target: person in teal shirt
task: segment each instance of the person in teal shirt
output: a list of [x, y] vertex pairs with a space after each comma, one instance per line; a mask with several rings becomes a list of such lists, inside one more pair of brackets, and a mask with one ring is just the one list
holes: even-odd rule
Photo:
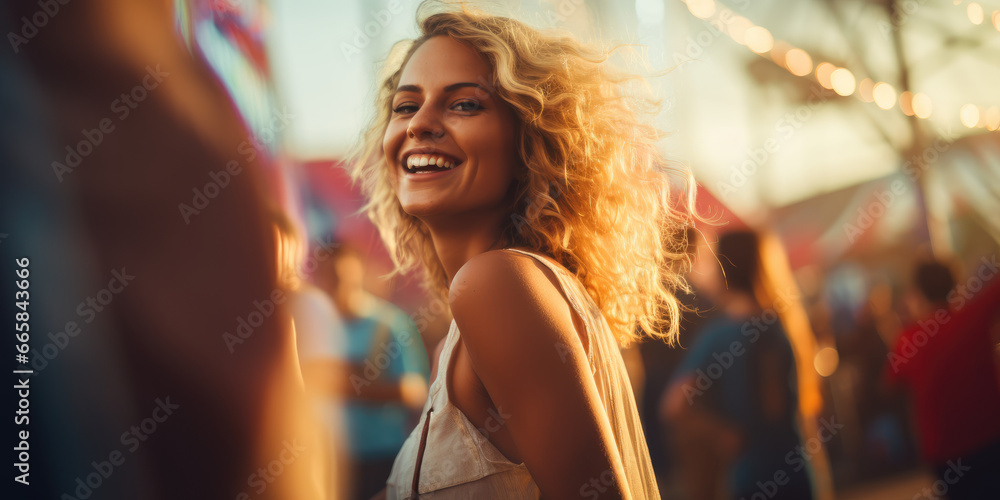
[[427, 395], [429, 372], [428, 356], [416, 325], [406, 313], [396, 306], [364, 290], [364, 262], [359, 252], [345, 245], [340, 245], [333, 253], [331, 261], [325, 266], [320, 280], [331, 295], [342, 317], [345, 333], [345, 347], [341, 354], [346, 367], [347, 380], [344, 388], [344, 418], [348, 451], [354, 464], [354, 497], [368, 499], [383, 487], [395, 457], [413, 426], [411, 416], [422, 407]]

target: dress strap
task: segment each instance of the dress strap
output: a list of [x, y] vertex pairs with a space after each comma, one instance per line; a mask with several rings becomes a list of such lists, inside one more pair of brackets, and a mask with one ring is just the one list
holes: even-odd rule
[[[592, 323], [595, 319], [591, 312], [592, 301], [583, 288], [577, 277], [560, 265], [554, 263], [541, 254], [514, 248], [504, 249], [530, 256], [541, 262], [555, 274], [560, 288], [562, 292], [585, 325], [588, 344], [592, 345], [594, 328], [597, 326]], [[593, 354], [593, 348], [589, 347], [586, 351], [592, 369], [596, 369]], [[587, 296], [579, 296], [583, 293]]]
[[512, 248], [504, 249], [530, 256], [541, 262], [556, 275], [562, 292], [566, 295], [577, 312], [583, 316], [583, 312], [579, 309], [583, 309], [584, 304], [581, 304], [577, 295], [579, 291], [575, 285], [579, 284], [578, 279], [567, 269], [554, 263], [541, 254], [529, 251]]
[[459, 335], [456, 322], [452, 319], [447, 335], [439, 342], [444, 342], [444, 347], [442, 348], [437, 360], [437, 370], [435, 379], [431, 381], [431, 385], [429, 389], [428, 399], [436, 398], [438, 393], [442, 391], [447, 399], [447, 394], [446, 383], [447, 377], [446, 372], [449, 365], [458, 340]]

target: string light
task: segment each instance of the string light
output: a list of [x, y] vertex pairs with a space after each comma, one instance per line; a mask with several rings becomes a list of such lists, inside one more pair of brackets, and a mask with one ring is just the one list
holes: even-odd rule
[[909, 91], [905, 91], [900, 94], [899, 101], [899, 105], [902, 112], [907, 116], [913, 116], [914, 112], [912, 106], [912, 100], [913, 94]]
[[865, 78], [859, 83], [858, 88], [858, 96], [862, 101], [870, 103], [874, 101], [873, 93], [874, 81], [870, 78]]
[[774, 41], [772, 35], [767, 29], [760, 26], [754, 26], [746, 30], [745, 35], [745, 40], [748, 47], [756, 53], [763, 54], [771, 51], [774, 46]]
[[896, 97], [896, 91], [890, 84], [883, 82], [878, 82], [873, 89], [873, 95], [876, 105], [885, 110], [892, 108], [895, 103]]
[[833, 87], [831, 80], [832, 73], [836, 70], [836, 66], [828, 62], [824, 62], [817, 65], [815, 73], [818, 83], [826, 89], [832, 89]]
[[788, 52], [794, 48], [787, 43], [779, 40], [775, 40], [773, 46], [770, 52], [770, 55], [773, 62], [784, 69], [788, 69], [786, 60]]
[[[728, 18], [721, 30], [736, 42], [765, 57], [796, 76], [805, 77], [815, 72], [816, 81], [826, 89], [830, 89], [842, 96], [856, 95], [862, 102], [873, 103], [885, 111], [894, 107], [897, 101], [897, 91], [890, 83], [873, 81], [870, 77], [857, 82], [852, 71], [827, 62], [820, 62], [814, 67], [813, 59], [807, 51], [793, 46], [782, 40], [776, 40], [769, 30], [752, 22], [713, 0], [683, 0], [694, 17], [705, 20], [717, 16], [720, 20]], [[959, 113], [962, 124], [970, 128], [984, 127], [990, 130], [1000, 130], [1000, 108], [994, 106], [984, 111], [974, 104], [965, 104]], [[898, 95], [900, 111], [908, 116], [915, 116], [920, 119], [929, 119], [933, 111], [933, 101], [925, 93], [905, 91]], [[970, 2], [966, 9], [970, 21], [978, 25], [985, 21], [985, 12], [978, 2]], [[1000, 9], [991, 14], [992, 25], [1000, 31]], [[961, 4], [963, 0], [953, 0], [956, 6]]]
[[803, 50], [798, 48], [794, 48], [786, 52], [785, 59], [788, 71], [797, 76], [804, 76], [810, 74], [813, 69], [813, 63], [810, 55]]
[[716, 13], [716, 8], [714, 0], [686, 0], [686, 3], [690, 12], [696, 17], [703, 19], [707, 19]]
[[837, 68], [831, 73], [830, 78], [833, 90], [838, 94], [842, 96], [848, 96], [854, 93], [856, 80], [852, 72], [845, 68]]
[[746, 18], [735, 14], [728, 23], [727, 26], [728, 33], [731, 38], [739, 44], [746, 45], [746, 32], [754, 26], [753, 23]]

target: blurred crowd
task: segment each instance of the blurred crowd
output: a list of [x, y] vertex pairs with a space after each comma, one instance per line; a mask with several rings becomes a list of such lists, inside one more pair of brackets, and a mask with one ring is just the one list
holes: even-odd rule
[[986, 258], [977, 269], [961, 270], [953, 263], [915, 255], [911, 273], [896, 283], [878, 283], [858, 291], [863, 295], [853, 310], [837, 311], [836, 289], [818, 282], [813, 290], [805, 290], [791, 277], [782, 249], [750, 231], [738, 230], [694, 239], [715, 252], [694, 251], [696, 263], [689, 277], [694, 289], [682, 327], [683, 351], [648, 342], [640, 347], [645, 365], [644, 415], [650, 449], [667, 490], [681, 498], [834, 498], [850, 487], [923, 469], [928, 483], [911, 493], [914, 498], [995, 498], [1000, 490], [995, 477], [1000, 451], [1000, 309], [1000, 285], [992, 280], [996, 266]]
[[[378, 281], [385, 262], [358, 240], [316, 233], [277, 191], [290, 190], [283, 160], [260, 141], [248, 142], [248, 126], [234, 110], [231, 94], [205, 61], [192, 57], [169, 21], [177, 15], [168, 2], [98, 1], [62, 4], [43, 31], [0, 55], [4, 129], [0, 183], [4, 260], [31, 256], [35, 338], [33, 424], [36, 481], [31, 498], [171, 498], [368, 498], [380, 490], [426, 396], [436, 347], [450, 320], [445, 307], [420, 297], [397, 301], [399, 281]], [[923, 470], [927, 481], [905, 498], [996, 499], [1000, 488], [1000, 294], [995, 240], [991, 254], [944, 256], [920, 244], [891, 267], [847, 260], [830, 265], [791, 266], [780, 239], [764, 226], [755, 231], [704, 226], [688, 233], [691, 260], [679, 348], [649, 341], [624, 350], [663, 497], [692, 499], [835, 499], [845, 488]], [[135, 280], [84, 315], [76, 305], [104, 288], [115, 270]], [[4, 7], [4, 26], [15, 32], [38, 11], [39, 2], [15, 1]], [[150, 431], [140, 424], [165, 399], [178, 406]], [[121, 433], [136, 425], [146, 432], [133, 448]], [[113, 476], [105, 463], [130, 471]]]
[[[1000, 464], [1000, 340], [1000, 288], [995, 261], [985, 258], [971, 271], [928, 257], [915, 257], [910, 274], [897, 283], [875, 283], [853, 309], [836, 313], [836, 289], [819, 282], [810, 291], [802, 288], [774, 236], [745, 229], [719, 231], [709, 227], [688, 231], [691, 291], [680, 296], [685, 309], [679, 347], [651, 340], [622, 350], [642, 413], [646, 436], [663, 497], [704, 500], [770, 498], [836, 498], [847, 487], [924, 470], [928, 498], [987, 499], [999, 494], [995, 474]], [[379, 491], [426, 395], [429, 354], [442, 333], [420, 328], [402, 310], [365, 290], [365, 258], [347, 244], [336, 246], [301, 288], [293, 311], [304, 378], [329, 424], [331, 450], [343, 460], [335, 477], [348, 478], [352, 498], [368, 498]]]

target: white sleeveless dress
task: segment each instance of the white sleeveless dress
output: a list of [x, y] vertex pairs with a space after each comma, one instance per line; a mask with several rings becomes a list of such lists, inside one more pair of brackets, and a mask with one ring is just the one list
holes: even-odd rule
[[[450, 361], [460, 335], [457, 325], [453, 320], [438, 361], [437, 375], [431, 386], [420, 420], [403, 445], [396, 458], [387, 482], [387, 499], [538, 499], [540, 493], [525, 465], [511, 463], [449, 399], [446, 384]], [[600, 311], [578, 279], [564, 268], [535, 253], [514, 249], [507, 250], [533, 257], [551, 269], [556, 276], [560, 287], [585, 325], [588, 338], [588, 356], [598, 390], [615, 436], [616, 445], [627, 477], [627, 487], [633, 499], [660, 499], [630, 383], [619, 349], [611, 330]], [[583, 498], [589, 498], [588, 484], [582, 486], [580, 493]], [[593, 490], [593, 498], [597, 498], [597, 490]]]

